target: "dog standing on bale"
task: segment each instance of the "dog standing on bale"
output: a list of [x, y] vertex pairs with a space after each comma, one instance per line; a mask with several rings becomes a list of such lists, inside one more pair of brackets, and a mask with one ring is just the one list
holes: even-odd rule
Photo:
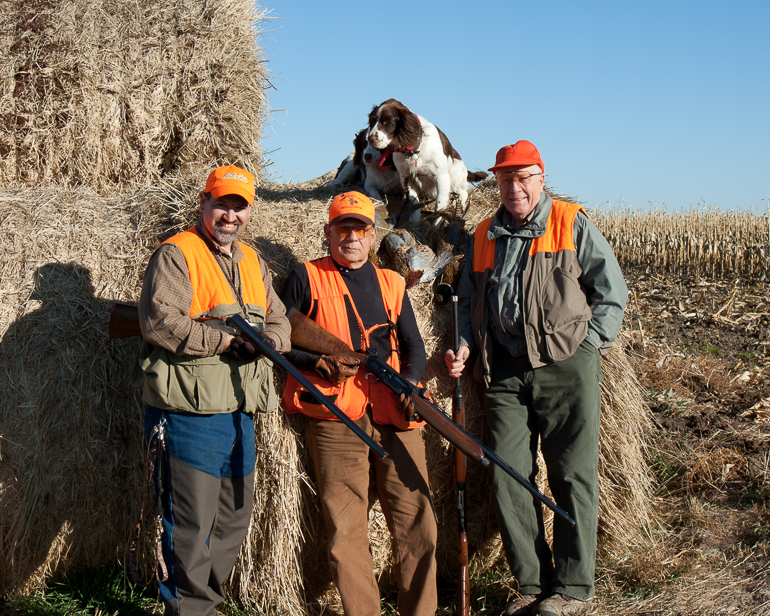
[[382, 202], [384, 195], [400, 190], [401, 182], [393, 162], [393, 149], [382, 150], [367, 144], [367, 129], [362, 129], [353, 140], [354, 149], [340, 165], [334, 179], [328, 183], [330, 187], [338, 187], [348, 184], [362, 184], [365, 194]]
[[[414, 113], [404, 104], [394, 99], [390, 99], [373, 108], [369, 116], [369, 127], [367, 137], [368, 144], [382, 150], [393, 148], [393, 160], [407, 198], [407, 205], [412, 209], [417, 208], [420, 195], [436, 199], [436, 213], [449, 204], [451, 194], [456, 194], [463, 209], [468, 199], [468, 183], [483, 180], [487, 174], [483, 172], [469, 173], [458, 152], [453, 148], [445, 134], [428, 120]], [[412, 219], [419, 219], [419, 209], [416, 209]]]

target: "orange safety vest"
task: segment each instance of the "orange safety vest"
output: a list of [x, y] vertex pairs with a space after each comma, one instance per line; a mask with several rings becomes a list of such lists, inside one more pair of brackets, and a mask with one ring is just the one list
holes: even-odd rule
[[[586, 214], [584, 207], [580, 205], [557, 201], [553, 201], [551, 211], [544, 235], [533, 239], [529, 251], [530, 256], [540, 253], [547, 252], [554, 253], [562, 250], [575, 251], [573, 232], [574, 222], [578, 212], [581, 211]], [[474, 233], [474, 250], [473, 271], [479, 273], [487, 269], [493, 270], [496, 240], [487, 240], [487, 233], [494, 217], [491, 217], [480, 222]]]
[[[363, 336], [360, 346], [365, 354], [370, 345], [370, 336], [373, 331], [389, 324], [381, 324], [365, 329], [345, 282], [330, 257], [304, 263], [308, 275], [312, 300], [317, 307], [315, 319], [319, 325], [345, 342], [354, 350], [345, 299], [347, 297]], [[420, 428], [424, 423], [407, 422], [398, 400], [391, 390], [380, 382], [369, 382], [366, 369], [362, 367], [355, 376], [348, 379], [340, 386], [335, 386], [311, 371], [301, 371], [315, 386], [353, 420], [358, 420], [371, 405], [374, 421], [383, 425], [393, 425], [402, 429]], [[311, 417], [339, 421], [333, 414], [315, 400], [309, 392], [293, 377], [288, 376], [282, 399], [284, 409], [289, 413], [299, 412]], [[401, 310], [405, 287], [405, 280], [393, 271], [381, 269], [375, 266], [385, 308], [393, 325], [397, 322]], [[395, 327], [390, 327], [391, 351], [386, 363], [396, 370], [400, 371], [400, 360], [397, 350], [397, 340]]]
[[[213, 317], [227, 316], [240, 312], [240, 306], [225, 276], [205, 242], [195, 231], [194, 227], [169, 238], [164, 243], [171, 243], [180, 248], [186, 260], [194, 294], [189, 317], [196, 318], [206, 314]], [[255, 251], [242, 243], [238, 242], [243, 252], [243, 258], [238, 265], [241, 276], [242, 298], [247, 307], [261, 307], [264, 312], [266, 305], [266, 292], [263, 281], [259, 259]]]
[[[585, 213], [585, 209], [580, 205], [553, 200], [544, 235], [532, 239], [529, 251], [529, 258], [523, 274], [523, 314], [527, 355], [532, 366], [536, 368], [571, 356], [587, 333], [591, 310], [579, 285], [579, 278], [582, 271], [577, 260], [573, 234], [574, 223], [579, 211]], [[475, 288], [470, 298], [471, 324], [479, 353], [474, 372], [475, 378], [489, 385], [492, 342], [488, 329], [487, 281], [495, 265], [496, 239], [490, 240], [487, 236], [493, 216], [480, 223], [474, 233], [473, 260], [473, 273]], [[565, 285], [565, 277], [573, 283]]]
[[[139, 371], [131, 381], [142, 390], [142, 396], [146, 403], [162, 409], [197, 413], [229, 413], [240, 409], [247, 413], [273, 409], [276, 402], [271, 369], [266, 361], [244, 362], [227, 353], [206, 357], [177, 355], [166, 349], [145, 343], [141, 347], [137, 363]], [[240, 243], [244, 257], [238, 264], [242, 289], [242, 298], [238, 301], [222, 270], [203, 239], [192, 228], [174, 236], [165, 242], [176, 245], [181, 251], [186, 261], [193, 290], [193, 298], [189, 316], [193, 318], [205, 315], [217, 318], [240, 314], [253, 323], [260, 325], [266, 320], [266, 293], [258, 256], [254, 250]]]

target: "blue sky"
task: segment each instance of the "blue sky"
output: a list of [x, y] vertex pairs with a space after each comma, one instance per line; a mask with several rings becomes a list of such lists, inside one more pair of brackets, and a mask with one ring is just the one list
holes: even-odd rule
[[273, 164], [269, 170], [279, 182], [310, 180], [334, 169], [352, 148], [352, 138], [365, 124], [371, 108], [392, 96], [441, 128], [472, 171], [490, 167], [498, 147], [527, 138], [541, 151], [550, 187], [590, 204], [624, 204], [638, 208], [665, 204], [670, 211], [700, 205], [767, 212], [770, 191], [770, 0], [727, 3], [711, 1], [515, 1], [343, 1], [275, 0], [262, 3], [274, 18], [263, 24], [268, 65], [274, 89], [268, 93], [273, 118], [264, 127], [262, 144]]

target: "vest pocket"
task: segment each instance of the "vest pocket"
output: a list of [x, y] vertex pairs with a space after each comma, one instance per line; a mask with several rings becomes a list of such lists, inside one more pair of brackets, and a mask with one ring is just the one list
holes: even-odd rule
[[556, 267], [544, 281], [541, 288], [542, 329], [546, 357], [553, 362], [560, 361], [572, 356], [587, 334], [588, 323], [592, 315], [579, 282], [573, 273], [564, 268]]
[[138, 363], [143, 378], [141, 382], [144, 401], [151, 405], [166, 410], [177, 410], [189, 412], [210, 413], [231, 412], [238, 409], [238, 399], [244, 399], [238, 369], [232, 367], [225, 356], [219, 355], [207, 357], [177, 356], [160, 347], [151, 347], [145, 343], [140, 351]]
[[246, 412], [252, 413], [256, 412], [267, 413], [274, 411], [277, 405], [277, 396], [274, 385], [272, 362], [265, 358], [261, 358], [256, 362], [254, 380], [247, 380]]
[[176, 389], [180, 404], [183, 400], [193, 412], [209, 413], [230, 412], [238, 409], [238, 399], [242, 400], [244, 395], [238, 370], [233, 368], [226, 357], [222, 355], [207, 357], [186, 358], [170, 355], [171, 379], [171, 390]]

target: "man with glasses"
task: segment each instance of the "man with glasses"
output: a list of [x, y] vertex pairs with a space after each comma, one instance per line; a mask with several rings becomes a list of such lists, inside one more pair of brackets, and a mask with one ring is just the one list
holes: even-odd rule
[[537, 450], [540, 443], [554, 500], [578, 522], [573, 528], [556, 516], [553, 525], [553, 549], [546, 543], [541, 504], [497, 466], [491, 470], [499, 526], [509, 565], [519, 584], [520, 595], [507, 605], [504, 616], [531, 614], [550, 616], [578, 613], [594, 595], [594, 575], [598, 513], [598, 450], [601, 370], [600, 355], [608, 350], [620, 330], [628, 290], [610, 245], [591, 222], [582, 206], [554, 200], [544, 191], [544, 164], [536, 147], [526, 140], [499, 149], [492, 171], [497, 178], [502, 204], [493, 216], [479, 224], [472, 239], [458, 291], [460, 297], [461, 345], [456, 353], [448, 349], [445, 359], [451, 376], [459, 376], [471, 354], [475, 355], [474, 377], [483, 383], [491, 448], [534, 484], [537, 471]]
[[[385, 460], [370, 454], [369, 448], [294, 379], [289, 377], [282, 397], [286, 412], [306, 415], [306, 436], [310, 458], [313, 462], [328, 538], [328, 557], [333, 578], [339, 590], [345, 614], [352, 616], [379, 616], [380, 598], [367, 536], [370, 476], [394, 541], [394, 569], [399, 587], [398, 610], [403, 616], [434, 615], [437, 605], [435, 548], [437, 537], [436, 521], [429, 489], [424, 444], [408, 400], [399, 400], [385, 385], [371, 381], [357, 359], [337, 354], [320, 355], [293, 347], [287, 357], [328, 397], [389, 453]], [[359, 192], [348, 192], [333, 198], [324, 232], [330, 248], [330, 256], [297, 266], [286, 280], [281, 296], [291, 316], [296, 309], [345, 342], [355, 352], [377, 354], [412, 383], [418, 383], [426, 367], [425, 349], [401, 275], [379, 268], [369, 261], [369, 252], [376, 240], [375, 215], [373, 201]]]

